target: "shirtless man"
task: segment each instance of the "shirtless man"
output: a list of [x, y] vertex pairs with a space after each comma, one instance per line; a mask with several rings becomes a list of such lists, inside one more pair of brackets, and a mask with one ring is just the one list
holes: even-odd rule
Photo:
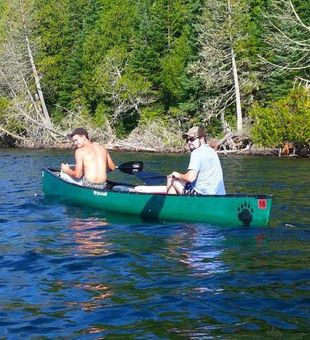
[[107, 170], [115, 170], [116, 167], [112, 160], [108, 151], [101, 145], [97, 143], [93, 143], [89, 140], [88, 133], [84, 128], [77, 128], [67, 137], [72, 140], [77, 148], [75, 152], [75, 166], [72, 170], [69, 165], [62, 163], [61, 166], [61, 177], [71, 182], [81, 185], [101, 188], [105, 188], [107, 177]]

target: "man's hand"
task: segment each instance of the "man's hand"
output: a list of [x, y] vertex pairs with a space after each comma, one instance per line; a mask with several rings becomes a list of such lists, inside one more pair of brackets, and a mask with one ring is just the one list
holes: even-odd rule
[[67, 172], [71, 170], [69, 165], [66, 163], [64, 164], [63, 162], [61, 165], [61, 171], [64, 173], [69, 173]]
[[193, 182], [197, 177], [197, 171], [193, 170], [189, 170], [184, 174], [180, 173], [175, 171], [171, 173], [168, 177], [176, 178], [176, 179], [187, 182]]
[[180, 179], [180, 175], [182, 175], [178, 172], [175, 171], [173, 172], [169, 175], [167, 176], [169, 177], [173, 177], [179, 179]]

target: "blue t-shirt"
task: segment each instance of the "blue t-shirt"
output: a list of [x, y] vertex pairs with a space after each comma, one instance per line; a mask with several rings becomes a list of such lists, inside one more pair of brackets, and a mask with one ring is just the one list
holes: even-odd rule
[[210, 147], [206, 144], [204, 144], [191, 152], [190, 160], [188, 170], [193, 170], [197, 171], [197, 176], [196, 181], [192, 182], [192, 186], [196, 192], [201, 194], [212, 195], [226, 195], [225, 187], [223, 179], [223, 174], [221, 164], [218, 156], [216, 152]]

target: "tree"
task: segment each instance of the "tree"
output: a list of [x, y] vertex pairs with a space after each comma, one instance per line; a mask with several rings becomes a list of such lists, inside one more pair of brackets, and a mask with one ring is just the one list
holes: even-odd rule
[[[174, 120], [174, 124], [176, 123], [180, 124], [188, 119], [188, 115], [196, 110], [196, 101], [193, 94], [194, 90], [193, 82], [190, 76], [186, 71], [189, 62], [193, 60], [195, 51], [195, 41], [194, 26], [200, 6], [201, 0], [156, 0], [154, 1], [139, 1], [138, 7], [139, 21], [134, 37], [133, 50], [132, 55], [129, 61], [135, 71], [145, 76], [147, 80], [152, 83], [152, 89], [155, 89], [157, 94], [157, 101], [147, 112], [148, 117], [165, 117]], [[154, 114], [149, 114], [151, 110]]]
[[[109, 121], [109, 125], [113, 127], [129, 116], [140, 112], [140, 107], [149, 104], [154, 100], [153, 95], [154, 94], [151, 90], [151, 84], [145, 80], [143, 76], [136, 73], [128, 66], [128, 56], [126, 50], [114, 46], [114, 48], [110, 49], [96, 69], [94, 77], [94, 89], [99, 97], [102, 99], [99, 113], [104, 114]], [[103, 104], [106, 108], [102, 111]]]
[[161, 79], [166, 107], [175, 106], [184, 98], [184, 88], [183, 79], [187, 65], [192, 55], [192, 47], [190, 44], [190, 38], [191, 28], [189, 24], [189, 20], [191, 11], [191, 5], [190, 1], [179, 0], [177, 1], [168, 1], [166, 5], [165, 23], [166, 47], [165, 55], [161, 59], [162, 70], [161, 73]]
[[62, 119], [66, 109], [75, 109], [82, 97], [81, 90], [83, 86], [83, 45], [87, 29], [93, 16], [97, 13], [96, 1], [76, 0], [78, 1], [61, 0], [57, 1], [48, 0], [37, 2], [34, 19], [37, 27], [36, 34], [39, 45], [38, 61], [41, 72], [44, 76], [43, 81], [43, 87], [46, 91], [47, 95], [47, 102], [54, 117], [58, 120]]
[[140, 74], [134, 70], [130, 62], [132, 54], [132, 48], [136, 26], [138, 21], [136, 2], [132, 0], [121, 1], [103, 0], [101, 9], [97, 15], [94, 25], [87, 32], [83, 46], [83, 64], [84, 69], [82, 90], [85, 98], [97, 122], [105, 122], [120, 131], [124, 129], [129, 130], [126, 124], [129, 126], [135, 125], [140, 112], [140, 107], [152, 102], [154, 92], [150, 88], [151, 86], [144, 74]]
[[271, 61], [268, 61], [265, 57], [264, 60], [275, 67], [275, 68], [283, 70], [284, 72], [297, 70], [305, 70], [310, 68], [310, 26], [307, 26], [300, 17], [294, 5], [291, 0], [274, 0], [272, 7], [272, 13], [265, 16], [267, 20], [268, 33], [266, 36], [266, 41], [269, 48], [268, 50]]
[[[32, 13], [34, 4], [32, 0], [23, 1], [19, 0], [5, 1], [3, 4], [0, 26], [1, 37], [0, 68], [0, 74], [2, 93], [4, 97], [10, 98], [10, 104], [8, 108], [8, 115], [1, 120], [2, 130], [15, 136], [22, 131], [29, 138], [29, 142], [43, 144], [49, 141], [50, 138], [54, 139], [57, 132], [53, 127], [45, 102], [41, 85], [41, 80], [35, 62], [35, 46], [32, 39]], [[24, 142], [26, 138], [21, 138]]]
[[235, 105], [237, 128], [238, 133], [242, 133], [243, 129], [243, 120], [242, 105], [249, 104], [252, 99], [252, 92], [257, 86], [257, 77], [254, 76], [255, 72], [247, 51], [247, 47], [250, 43], [250, 37], [246, 29], [250, 21], [250, 10], [246, 1], [240, 1], [222, 0], [216, 1], [206, 0], [203, 13], [199, 25], [199, 35], [198, 40], [200, 48], [199, 56], [199, 60], [191, 66], [191, 72], [202, 80], [204, 88], [203, 107], [204, 121], [209, 121], [214, 117], [220, 115], [224, 131], [227, 124], [225, 117], [225, 112], [232, 110], [232, 106]]
[[130, 62], [131, 67], [135, 69], [139, 73], [144, 75], [148, 80], [152, 82], [154, 89], [161, 89], [161, 58], [165, 53], [167, 44], [166, 43], [164, 16], [165, 8], [162, 0], [156, 0], [154, 1], [139, 1], [137, 4], [137, 12], [139, 20], [137, 22], [135, 29], [135, 33], [133, 36], [133, 46]]
[[262, 107], [257, 104], [253, 106], [250, 115], [253, 119], [252, 134], [253, 141], [258, 144], [269, 147], [281, 147], [287, 142], [293, 142], [295, 146], [302, 150], [303, 149], [309, 153], [310, 137], [310, 127], [309, 123], [310, 119], [310, 103], [309, 99], [310, 91], [309, 89], [300, 87], [292, 90], [284, 97], [271, 103], [270, 105]]
[[306, 20], [309, 20], [310, 10], [309, 3], [289, 0], [273, 0], [264, 16], [265, 24], [265, 30], [264, 39], [265, 43], [264, 50], [261, 52], [260, 57], [264, 64], [267, 71], [268, 79], [270, 95], [273, 98], [278, 98], [287, 94], [296, 78], [301, 78], [309, 82], [310, 56], [310, 27]]

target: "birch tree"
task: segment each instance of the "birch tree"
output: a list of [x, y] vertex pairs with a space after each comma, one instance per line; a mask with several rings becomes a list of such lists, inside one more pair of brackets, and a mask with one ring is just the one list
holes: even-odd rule
[[201, 79], [204, 87], [203, 108], [204, 121], [208, 121], [215, 116], [220, 116], [224, 132], [227, 125], [225, 118], [225, 112], [230, 109], [235, 111], [236, 117], [237, 132], [241, 134], [243, 130], [243, 114], [242, 101], [249, 101], [250, 97], [245, 90], [246, 86], [255, 87], [255, 81], [251, 80], [249, 72], [249, 61], [245, 58], [241, 58], [242, 50], [240, 46], [244, 45], [248, 37], [244, 28], [245, 26], [244, 22], [248, 19], [248, 7], [246, 1], [220, 0], [214, 1], [210, 0], [206, 0], [203, 12], [199, 26], [199, 35], [198, 39], [200, 48], [199, 61], [191, 66], [190, 71]]
[[46, 144], [50, 138], [55, 139], [57, 133], [54, 129], [46, 106], [42, 89], [41, 84], [40, 76], [35, 63], [35, 47], [31, 40], [31, 34], [32, 8], [33, 4], [32, 0], [23, 1], [19, 0], [10, 0], [3, 3], [0, 25], [1, 38], [0, 61], [0, 79], [2, 92], [2, 96], [6, 97], [10, 99], [10, 104], [7, 111], [9, 113], [3, 117], [0, 122], [1, 130], [16, 137], [22, 135], [24, 136], [20, 138], [25, 144], [37, 145]]

